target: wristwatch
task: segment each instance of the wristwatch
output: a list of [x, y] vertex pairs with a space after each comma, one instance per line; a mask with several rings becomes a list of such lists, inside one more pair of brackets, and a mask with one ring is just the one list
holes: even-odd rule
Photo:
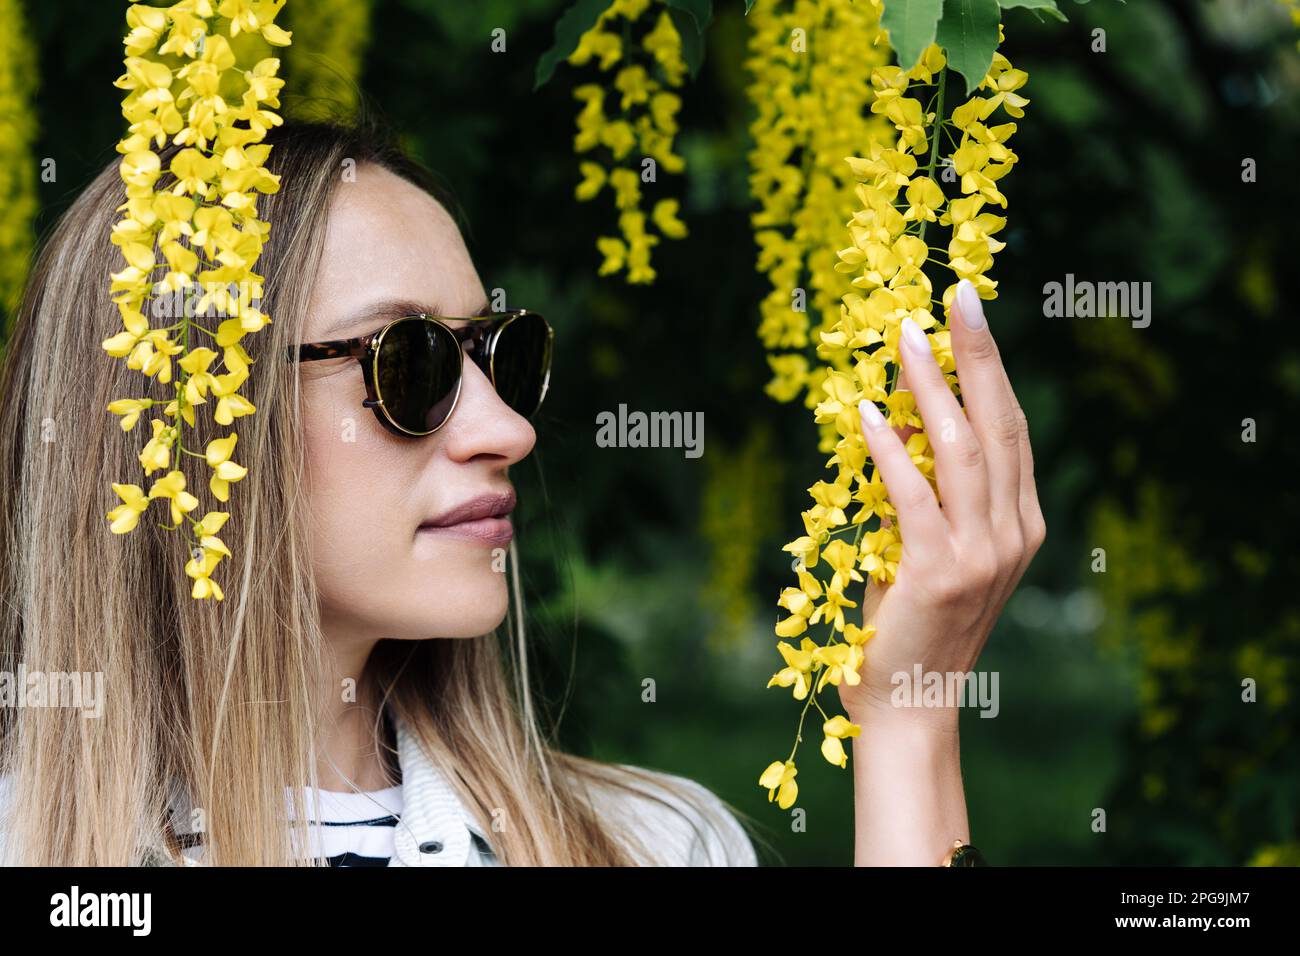
[[957, 838], [944, 858], [940, 866], [951, 867], [964, 867], [987, 866], [987, 863], [979, 850]]

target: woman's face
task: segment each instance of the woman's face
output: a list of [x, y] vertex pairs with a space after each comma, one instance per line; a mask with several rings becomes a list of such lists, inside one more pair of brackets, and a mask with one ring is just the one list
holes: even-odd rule
[[[504, 404], [475, 362], [465, 360], [461, 396], [450, 419], [433, 436], [402, 438], [384, 428], [362, 401], [366, 397], [361, 366], [353, 357], [306, 362], [301, 366], [314, 563], [326, 633], [333, 640], [416, 639], [477, 636], [489, 632], [503, 620], [508, 602], [504, 555], [510, 541], [481, 536], [503, 530], [500, 518], [427, 529], [420, 527], [481, 496], [513, 494], [506, 470], [531, 452], [536, 436], [529, 422]], [[485, 292], [457, 228], [445, 209], [426, 192], [383, 168], [369, 164], [357, 167], [355, 181], [339, 183], [330, 211], [323, 258], [314, 283], [305, 341], [340, 339], [373, 333], [398, 314], [378, 311], [384, 301], [406, 301], [445, 316], [474, 316], [487, 305]]]

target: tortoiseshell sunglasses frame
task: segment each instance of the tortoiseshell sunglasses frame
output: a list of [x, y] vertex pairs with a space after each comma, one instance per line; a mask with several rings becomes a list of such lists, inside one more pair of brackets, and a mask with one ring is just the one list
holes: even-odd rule
[[[517, 309], [485, 316], [463, 317], [433, 316], [426, 313], [414, 313], [394, 318], [377, 331], [363, 336], [290, 346], [285, 358], [302, 362], [353, 356], [362, 364], [367, 396], [361, 405], [372, 410], [381, 424], [391, 432], [402, 437], [426, 437], [437, 432], [454, 414], [463, 383], [463, 366], [466, 343], [471, 346], [473, 359], [496, 389], [494, 353], [502, 331], [514, 321], [524, 316], [534, 316], [543, 322], [547, 330], [544, 358], [545, 370], [537, 405], [524, 417], [531, 417], [541, 405], [549, 386], [554, 330], [540, 313], [526, 309]], [[384, 337], [395, 324], [416, 319], [428, 321], [444, 328], [457, 342], [458, 367], [452, 406], [439, 424], [429, 431], [412, 431], [399, 424], [389, 413], [378, 385], [379, 360]], [[465, 321], [466, 325], [456, 329], [447, 325], [448, 321]]]

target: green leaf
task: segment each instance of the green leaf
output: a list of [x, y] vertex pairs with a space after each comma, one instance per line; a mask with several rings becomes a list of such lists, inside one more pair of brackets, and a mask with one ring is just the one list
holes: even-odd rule
[[904, 70], [910, 70], [919, 60], [926, 47], [936, 40], [936, 29], [945, 0], [886, 0], [881, 16], [881, 24], [888, 32], [890, 44], [897, 54], [899, 66]]
[[944, 48], [949, 66], [965, 78], [967, 97], [975, 91], [989, 70], [998, 43], [1000, 14], [997, 0], [944, 0], [944, 12], [937, 29], [937, 42]]
[[555, 42], [540, 58], [537, 65], [534, 90], [538, 89], [550, 79], [557, 65], [571, 55], [577, 47], [582, 35], [595, 25], [600, 15], [609, 5], [609, 0], [576, 0], [557, 21], [555, 27]]
[[1001, 9], [1023, 8], [1035, 11], [1043, 11], [1066, 23], [1068, 18], [1056, 7], [1056, 0], [998, 0]]
[[750, 11], [755, 1], [756, 0], [745, 0], [745, 14], [747, 15]]
[[[666, 4], [669, 8], [682, 10], [691, 15], [697, 33], [703, 34], [712, 17], [712, 0], [666, 0]], [[679, 27], [679, 33], [683, 31]]]
[[704, 58], [704, 41], [701, 31], [696, 28], [696, 22], [688, 12], [679, 7], [670, 5], [668, 14], [681, 38], [682, 57], [687, 66], [691, 79], [695, 78]]

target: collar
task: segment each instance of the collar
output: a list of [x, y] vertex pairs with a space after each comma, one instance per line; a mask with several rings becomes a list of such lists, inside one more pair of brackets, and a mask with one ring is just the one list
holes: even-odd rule
[[488, 838], [458, 797], [445, 772], [429, 760], [416, 738], [397, 715], [393, 715], [400, 769], [403, 807], [401, 821], [394, 834], [395, 850], [389, 866], [441, 866], [492, 865], [495, 861]]

